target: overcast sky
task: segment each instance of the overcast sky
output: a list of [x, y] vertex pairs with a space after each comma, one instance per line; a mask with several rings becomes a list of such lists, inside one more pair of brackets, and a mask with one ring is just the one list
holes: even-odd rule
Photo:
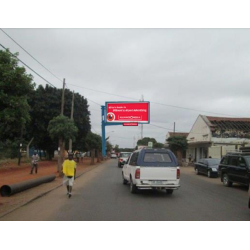
[[[164, 143], [166, 134], [173, 131], [174, 123], [177, 132], [189, 132], [197, 118], [199, 114], [214, 116], [235, 117], [250, 117], [249, 110], [249, 102], [250, 84], [249, 77], [250, 55], [250, 29], [244, 29], [3, 29], [8, 34], [34, 57], [61, 80], [60, 81], [41, 66], [0, 30], [0, 43], [12, 52], [19, 52], [19, 58], [55, 86], [62, 88], [62, 78], [66, 78], [67, 88], [79, 93], [88, 99], [91, 120], [92, 132], [101, 134], [101, 116], [100, 105], [104, 105], [106, 101], [139, 101], [142, 97], [151, 103], [150, 117], [151, 123], [143, 126], [143, 137], [154, 137], [159, 142]], [[105, 130], [112, 144], [117, 144], [121, 147], [133, 147], [135, 142], [142, 136], [140, 127], [109, 126]], [[27, 72], [32, 74], [37, 85], [45, 86], [46, 82], [27, 69]]]

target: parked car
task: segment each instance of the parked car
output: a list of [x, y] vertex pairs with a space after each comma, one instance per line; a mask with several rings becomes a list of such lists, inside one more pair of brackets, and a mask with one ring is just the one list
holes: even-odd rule
[[115, 153], [114, 153], [111, 153], [111, 158], [115, 158], [116, 160], [117, 156]]
[[164, 149], [149, 149], [145, 148], [140, 150], [134, 151], [131, 155], [127, 163], [123, 165], [122, 174], [123, 184], [130, 183], [130, 193], [136, 193], [138, 189], [144, 190], [145, 189], [159, 189], [166, 190], [167, 194], [172, 194], [174, 190], [178, 189], [180, 186], [180, 169], [178, 166], [177, 160], [174, 154], [170, 150]]
[[129, 157], [131, 154], [131, 152], [120, 152], [120, 154], [118, 160], [118, 167], [123, 167], [123, 166], [127, 161]]
[[197, 175], [201, 174], [205, 174], [206, 175], [210, 178], [213, 177], [218, 177], [218, 168], [221, 159], [217, 158], [202, 158], [204, 159], [200, 159], [197, 163], [196, 161], [195, 166], [194, 168]]
[[248, 207], [250, 210], [250, 187], [248, 190]]
[[242, 184], [248, 186], [249, 186], [250, 178], [250, 153], [248, 152], [244, 153], [239, 152], [235, 153], [227, 153], [222, 159], [218, 169], [218, 172], [221, 179], [221, 182], [223, 182], [224, 186], [230, 187], [235, 183]]

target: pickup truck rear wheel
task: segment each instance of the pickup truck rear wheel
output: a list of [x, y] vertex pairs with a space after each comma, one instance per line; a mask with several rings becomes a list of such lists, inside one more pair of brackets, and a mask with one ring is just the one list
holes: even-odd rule
[[136, 185], [133, 184], [132, 178], [130, 178], [130, 192], [134, 194], [137, 192], [137, 188]]
[[172, 194], [174, 190], [170, 189], [166, 189], [166, 193], [168, 194]]
[[124, 177], [123, 173], [122, 172], [123, 183], [125, 186], [128, 182]]
[[227, 187], [231, 187], [233, 183], [230, 181], [229, 182], [229, 178], [227, 174], [223, 174], [222, 181], [223, 181], [223, 185]]

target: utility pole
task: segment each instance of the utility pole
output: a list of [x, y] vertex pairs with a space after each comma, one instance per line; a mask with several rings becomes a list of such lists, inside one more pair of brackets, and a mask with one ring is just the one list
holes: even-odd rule
[[175, 135], [175, 121], [174, 123], [174, 137]]
[[[74, 90], [73, 93], [72, 97], [71, 112], [71, 120], [73, 121], [74, 106]], [[72, 152], [72, 139], [69, 139], [69, 152]]]
[[[59, 138], [58, 155], [58, 169], [57, 169], [60, 174], [61, 174], [61, 169], [64, 156], [64, 143], [62, 138]], [[59, 114], [63, 115], [64, 111], [64, 102], [65, 86], [65, 79], [64, 77], [63, 82], [62, 96], [61, 101], [61, 113]]]
[[65, 87], [65, 77], [63, 80], [63, 88], [62, 93], [61, 108], [61, 115], [63, 115], [64, 111], [64, 101]]

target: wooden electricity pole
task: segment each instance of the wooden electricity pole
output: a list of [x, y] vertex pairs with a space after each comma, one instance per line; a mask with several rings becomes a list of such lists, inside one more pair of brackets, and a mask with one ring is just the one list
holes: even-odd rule
[[62, 93], [61, 108], [61, 115], [63, 115], [64, 111], [64, 101], [65, 87], [65, 79], [63, 79], [63, 86]]
[[[57, 169], [60, 174], [61, 174], [61, 169], [64, 157], [64, 145], [63, 138], [59, 138], [58, 155], [58, 169]], [[63, 82], [62, 96], [61, 103], [61, 113], [59, 114], [63, 115], [64, 111], [64, 102], [65, 86], [65, 79], [64, 77]]]

